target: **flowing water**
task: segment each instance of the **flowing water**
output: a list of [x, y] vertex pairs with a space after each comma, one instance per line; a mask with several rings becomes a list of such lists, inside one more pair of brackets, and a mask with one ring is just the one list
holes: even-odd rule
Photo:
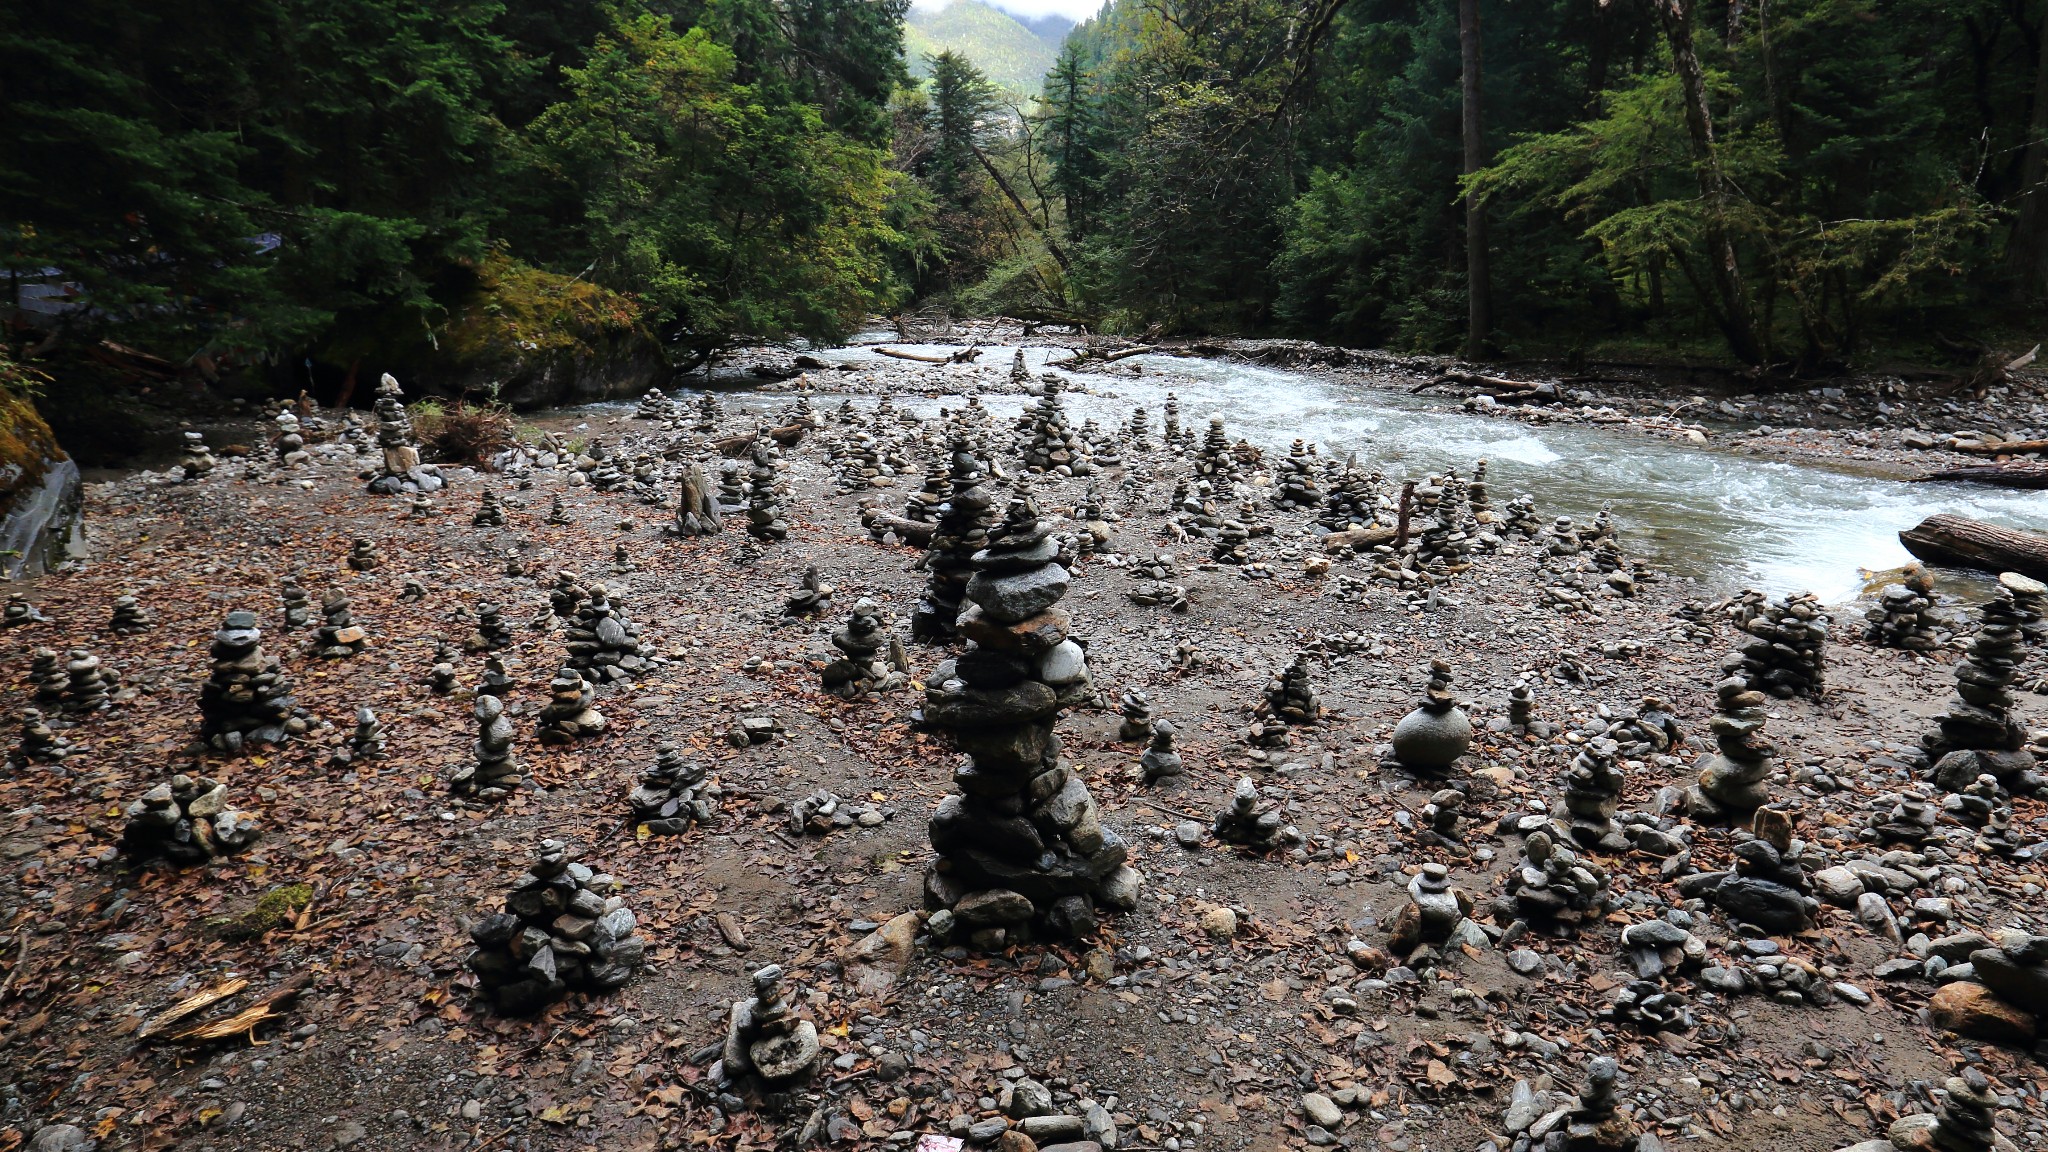
[[[1617, 426], [1529, 424], [1446, 409], [1444, 400], [1323, 379], [1305, 373], [1205, 359], [1145, 355], [1141, 377], [1074, 374], [1091, 394], [1068, 397], [1076, 421], [1092, 417], [1109, 429], [1121, 424], [1133, 404], [1144, 405], [1156, 436], [1166, 393], [1179, 395], [1183, 424], [1201, 432], [1210, 415], [1222, 415], [1233, 440], [1242, 436], [1273, 454], [1297, 437], [1312, 440], [1326, 456], [1349, 455], [1397, 480], [1489, 459], [1489, 489], [1497, 507], [1522, 491], [1534, 494], [1540, 516], [1569, 515], [1582, 524], [1607, 505], [1623, 528], [1624, 547], [1667, 570], [1699, 577], [1729, 590], [1746, 585], [1776, 593], [1810, 590], [1835, 603], [1853, 600], [1865, 583], [1858, 570], [1883, 570], [1911, 561], [1895, 534], [1934, 513], [1954, 513], [2015, 527], [2048, 529], [2048, 494], [1951, 483], [1910, 483], [1835, 469], [1771, 461], [1653, 437]], [[819, 354], [829, 362], [895, 364], [865, 346], [850, 346]], [[1024, 398], [996, 395], [982, 400], [998, 416], [1016, 413]], [[1032, 372], [1065, 349], [1026, 349]], [[901, 407], [929, 413], [948, 401], [898, 401]], [[951, 347], [894, 345], [908, 351], [942, 353]], [[929, 370], [939, 376], [958, 369], [940, 366]]]

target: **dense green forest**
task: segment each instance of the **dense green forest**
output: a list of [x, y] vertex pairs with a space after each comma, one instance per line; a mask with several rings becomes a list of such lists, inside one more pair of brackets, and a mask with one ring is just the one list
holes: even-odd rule
[[1067, 37], [1034, 102], [1009, 96], [959, 53], [906, 59], [903, 0], [618, 0], [606, 4], [480, 0], [196, 0], [175, 13], [106, 0], [0, 6], [0, 200], [12, 279], [61, 286], [61, 307], [11, 313], [15, 354], [30, 357], [109, 338], [186, 366], [319, 365], [642, 343], [679, 368], [741, 341], [843, 337], [867, 316], [920, 302], [1133, 332], [1275, 331], [1352, 343], [1506, 356], [1612, 350], [1816, 369], [1960, 349], [2037, 324], [2048, 289], [2048, 0], [1516, 0], [1115, 0]]

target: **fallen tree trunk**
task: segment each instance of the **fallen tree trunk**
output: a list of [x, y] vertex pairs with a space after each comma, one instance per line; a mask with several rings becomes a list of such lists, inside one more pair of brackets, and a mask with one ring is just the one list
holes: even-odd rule
[[2036, 452], [2048, 451], [2048, 440], [2025, 440], [1973, 442], [1964, 441], [1955, 443], [1952, 450], [1966, 453], [1984, 455], [2011, 455]]
[[2003, 464], [1990, 464], [1959, 467], [1917, 477], [1915, 481], [1956, 481], [1978, 483], [2017, 489], [2048, 489], [2048, 464], [2012, 462]]
[[873, 531], [892, 532], [905, 543], [921, 547], [928, 547], [935, 527], [932, 523], [916, 521], [880, 512], [873, 512], [863, 517], [864, 526]]
[[981, 348], [977, 345], [968, 347], [947, 355], [937, 355], [914, 353], [901, 350], [878, 346], [874, 349], [877, 354], [898, 359], [936, 365], [942, 365], [952, 363], [967, 363], [977, 360], [981, 354]]
[[1995, 572], [2014, 571], [2036, 579], [2048, 579], [2048, 536], [2008, 529], [1949, 513], [1929, 517], [1916, 526], [1898, 533], [1901, 543], [1913, 556], [1930, 563]]
[[1505, 378], [1458, 371], [1446, 371], [1412, 389], [1410, 393], [1416, 393], [1433, 386], [1446, 383], [1454, 383], [1500, 391], [1517, 392], [1534, 392], [1552, 386], [1535, 382], [1518, 381]]

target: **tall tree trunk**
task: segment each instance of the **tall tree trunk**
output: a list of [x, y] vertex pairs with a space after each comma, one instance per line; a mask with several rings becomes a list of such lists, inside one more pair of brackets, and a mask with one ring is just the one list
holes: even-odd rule
[[1698, 183], [1706, 209], [1705, 255], [1718, 305], [1717, 319], [1733, 354], [1745, 364], [1759, 365], [1764, 359], [1726, 219], [1730, 193], [1716, 153], [1703, 71], [1694, 47], [1688, 0], [1656, 0], [1656, 6], [1673, 54], [1674, 66], [1680, 80]]
[[[1484, 167], [1485, 158], [1482, 135], [1482, 69], [1478, 0], [1458, 0], [1462, 79], [1463, 173], [1469, 177]], [[1469, 359], [1481, 356], [1492, 326], [1490, 288], [1484, 205], [1480, 196], [1468, 194], [1465, 199], [1466, 265], [1468, 284], [1468, 329], [1464, 353]]]
[[2043, 3], [2041, 34], [2037, 39], [2037, 66], [2028, 139], [2022, 162], [2019, 214], [2008, 243], [2007, 263], [2017, 278], [2021, 297], [2048, 291], [2048, 2]]

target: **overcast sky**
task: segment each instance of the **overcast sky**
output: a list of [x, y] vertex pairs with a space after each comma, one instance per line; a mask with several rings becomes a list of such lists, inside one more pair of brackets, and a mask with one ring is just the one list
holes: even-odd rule
[[[994, 6], [1025, 16], [1035, 16], [1047, 13], [1058, 13], [1078, 22], [1094, 16], [1102, 5], [1103, 0], [1002, 0]], [[943, 8], [952, 0], [913, 0], [915, 6], [921, 8]]]

